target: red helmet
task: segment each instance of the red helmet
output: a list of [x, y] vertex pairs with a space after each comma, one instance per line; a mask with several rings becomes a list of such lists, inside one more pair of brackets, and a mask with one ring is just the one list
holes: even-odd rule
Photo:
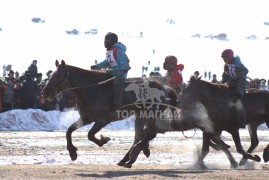
[[225, 56], [229, 58], [230, 59], [232, 59], [234, 56], [234, 54], [233, 50], [229, 49], [227, 49], [222, 52], [222, 56], [221, 57]]

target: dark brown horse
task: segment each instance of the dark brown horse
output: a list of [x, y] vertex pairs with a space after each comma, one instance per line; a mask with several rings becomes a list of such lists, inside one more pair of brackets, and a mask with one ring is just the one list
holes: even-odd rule
[[[266, 122], [268, 126], [269, 100], [269, 92], [263, 91], [256, 91], [256, 93], [249, 93], [245, 95], [243, 101], [246, 112], [248, 125], [251, 138], [251, 146], [246, 153], [242, 147], [239, 135], [239, 128], [237, 124], [235, 111], [234, 96], [225, 84], [215, 84], [199, 79], [191, 78], [190, 83], [180, 96], [182, 107], [182, 109], [178, 115], [169, 121], [169, 123], [165, 122], [156, 121], [154, 125], [148, 126], [143, 135], [146, 136], [148, 132], [163, 133], [169, 131], [182, 131], [194, 128], [200, 128], [203, 132], [203, 139], [202, 154], [198, 160], [202, 168], [205, 167], [203, 161], [204, 157], [208, 154], [210, 145], [217, 150], [223, 150], [230, 161], [233, 168], [237, 167], [237, 163], [227, 148], [230, 147], [224, 143], [220, 138], [221, 132], [226, 131], [232, 135], [238, 152], [243, 155], [243, 159], [241, 160], [240, 165], [244, 164], [246, 159], [251, 159], [257, 161], [261, 161], [257, 155], [253, 156], [250, 154], [258, 144], [257, 127], [261, 124]], [[125, 157], [120, 161], [118, 165], [129, 167], [134, 163], [139, 153], [147, 142], [148, 137], [144, 137], [139, 143], [133, 145]], [[267, 162], [269, 155], [269, 148], [267, 147], [264, 151], [264, 161]]]
[[[212, 123], [212, 132], [208, 131], [202, 127], [203, 132], [209, 136], [207, 137], [214, 138], [217, 142], [224, 143], [216, 134], [220, 134], [222, 131], [226, 131], [231, 134], [236, 146], [237, 152], [243, 155], [243, 158], [250, 159], [257, 161], [260, 161], [260, 157], [256, 155], [254, 156], [250, 154], [255, 147], [256, 146], [251, 147], [247, 152], [244, 151], [242, 146], [239, 134], [239, 127], [237, 121], [236, 111], [235, 106], [239, 104], [234, 104], [235, 98], [229, 89], [227, 85], [223, 84], [216, 84], [209, 82], [201, 80], [201, 78], [196, 79], [192, 77], [189, 82], [189, 85], [183, 91], [180, 97], [181, 108], [188, 111], [194, 108], [199, 108], [199, 106], [194, 107], [193, 105], [199, 102], [203, 104], [207, 111], [208, 116]], [[266, 115], [268, 118], [268, 111], [264, 108], [268, 108], [268, 103], [262, 102], [264, 103], [259, 103], [257, 99], [265, 98], [266, 95], [268, 100], [269, 96], [265, 92], [261, 92], [258, 94], [249, 94], [245, 95], [243, 100], [245, 107], [247, 120], [250, 126], [254, 130], [257, 125], [263, 123], [266, 119]], [[202, 159], [206, 156], [207, 152], [205, 153], [202, 152]], [[257, 113], [257, 110], [262, 110], [262, 113]], [[198, 123], [197, 126], [201, 126]], [[228, 148], [227, 151], [228, 154]]]
[[[94, 136], [98, 132], [105, 126], [111, 122], [123, 119], [133, 115], [136, 116], [135, 125], [143, 127], [146, 122], [154, 122], [161, 112], [165, 110], [174, 99], [168, 98], [166, 89], [161, 84], [154, 80], [150, 79], [145, 80], [140, 78], [128, 81], [126, 85], [122, 107], [114, 112], [111, 112], [113, 95], [112, 89], [112, 85], [114, 77], [109, 73], [105, 71], [87, 70], [68, 65], [62, 60], [60, 65], [57, 59], [55, 62], [57, 69], [52, 75], [48, 83], [44, 88], [42, 94], [46, 97], [51, 97], [65, 90], [71, 90], [76, 98], [78, 110], [81, 117], [69, 127], [66, 133], [67, 145], [67, 149], [72, 160], [77, 160], [77, 148], [72, 143], [72, 132], [79, 128], [94, 122], [94, 124], [88, 133], [88, 139], [99, 146], [102, 146], [110, 140], [108, 137], [101, 136], [99, 140]], [[148, 154], [148, 150], [145, 145], [144, 152], [146, 156]], [[140, 132], [136, 132], [136, 136], [135, 139], [139, 139]]]

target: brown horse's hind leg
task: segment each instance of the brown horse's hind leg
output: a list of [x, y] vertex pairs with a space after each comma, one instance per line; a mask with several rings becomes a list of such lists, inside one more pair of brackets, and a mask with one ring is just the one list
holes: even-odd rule
[[145, 136], [143, 137], [141, 141], [140, 140], [137, 144], [136, 143], [133, 147], [130, 153], [129, 159], [130, 159], [125, 165], [125, 167], [130, 168], [132, 167], [132, 165], [136, 160], [138, 156], [141, 151], [142, 150], [146, 147], [149, 147], [147, 146], [149, 142], [149, 141], [155, 138], [157, 134], [155, 130], [153, 125], [149, 126], [151, 128], [148, 128], [144, 129], [144, 132], [146, 132]]
[[202, 147], [201, 154], [202, 155], [198, 156], [197, 163], [201, 169], [207, 169], [207, 168], [204, 163], [204, 161], [203, 161], [206, 156], [209, 152], [209, 148], [210, 140], [208, 136], [208, 134], [207, 136], [204, 132], [203, 137], [203, 142]]
[[[135, 144], [136, 144], [142, 139], [143, 135], [143, 130], [146, 123], [146, 120], [140, 118], [136, 118], [135, 121], [135, 135], [134, 142], [132, 146], [124, 157], [117, 165], [121, 166], [125, 166], [128, 161], [130, 160], [129, 155], [130, 157], [130, 153]], [[149, 146], [149, 142], [143, 149], [143, 151], [147, 158], [148, 156], [149, 158], [150, 153]]]
[[100, 140], [95, 137], [96, 132], [97, 133], [104, 127], [109, 123], [105, 121], [97, 121], [99, 122], [95, 122], [95, 123], [88, 133], [88, 139], [96, 144], [101, 147], [102, 146], [107, 143], [110, 139], [109, 137], [105, 137], [101, 135], [101, 136]]
[[73, 145], [72, 140], [72, 132], [81, 127], [85, 125], [83, 123], [80, 117], [78, 120], [71, 125], [68, 129], [66, 133], [67, 147], [68, 152], [69, 150], [69, 154], [71, 158], [72, 161], [73, 159], [73, 161], [77, 159], [77, 148]]
[[224, 143], [221, 139], [219, 135], [213, 135], [211, 138], [211, 140], [217, 144], [218, 146], [219, 144], [221, 148], [224, 152], [228, 158], [231, 164], [231, 168], [237, 168], [238, 166], [238, 164], [228, 149], [227, 144]]

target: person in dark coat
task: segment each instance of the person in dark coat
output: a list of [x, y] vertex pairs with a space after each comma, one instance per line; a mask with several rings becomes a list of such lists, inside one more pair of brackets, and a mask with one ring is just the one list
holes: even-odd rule
[[38, 77], [37, 61], [38, 60], [33, 60], [33, 61], [29, 67], [28, 67], [27, 71], [30, 72], [32, 79], [34, 79]]
[[22, 95], [23, 97], [22, 90], [22, 81], [20, 79], [16, 79], [15, 81], [14, 90], [14, 109], [22, 109], [23, 105], [22, 107]]
[[36, 83], [32, 78], [30, 73], [26, 73], [25, 76], [25, 80], [23, 81], [22, 88], [22, 101], [23, 109], [28, 109], [30, 108], [35, 109], [37, 105], [37, 100], [36, 93], [38, 88]]

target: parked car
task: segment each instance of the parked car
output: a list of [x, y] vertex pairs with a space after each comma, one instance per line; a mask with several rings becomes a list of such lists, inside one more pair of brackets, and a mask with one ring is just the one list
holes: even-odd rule
[[74, 35], [78, 35], [79, 33], [80, 32], [76, 29], [72, 29], [71, 31], [67, 31], [69, 30], [65, 31], [67, 34]]
[[45, 20], [40, 19], [42, 18], [35, 17], [33, 19], [32, 17], [32, 22], [35, 23], [45, 23]]
[[245, 38], [248, 40], [256, 40], [257, 38], [257, 36], [255, 35], [251, 35]]
[[96, 35], [98, 33], [98, 29], [91, 29], [90, 31], [86, 31], [85, 34], [89, 34]]

